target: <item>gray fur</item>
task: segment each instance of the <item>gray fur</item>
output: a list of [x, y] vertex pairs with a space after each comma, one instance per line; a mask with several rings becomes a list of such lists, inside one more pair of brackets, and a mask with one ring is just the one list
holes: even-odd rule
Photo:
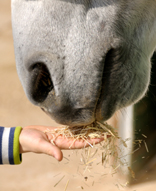
[[[95, 120], [104, 121], [111, 117], [116, 110], [127, 106], [137, 101], [143, 97], [147, 91], [150, 80], [150, 70], [151, 66], [150, 59], [156, 47], [156, 0], [62, 0], [12, 0], [12, 21], [15, 53], [18, 73], [25, 92], [30, 101], [40, 107], [55, 120], [59, 123], [70, 125], [81, 125], [90, 123]], [[39, 69], [32, 67], [35, 63], [44, 63], [49, 72], [53, 86], [45, 98], [40, 100], [38, 97], [42, 97], [43, 92], [38, 92], [33, 95], [33, 88], [37, 86], [32, 79], [36, 79], [38, 74]]]

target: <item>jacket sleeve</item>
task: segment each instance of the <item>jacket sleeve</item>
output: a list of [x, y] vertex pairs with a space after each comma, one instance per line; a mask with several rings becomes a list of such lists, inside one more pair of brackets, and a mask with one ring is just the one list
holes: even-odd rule
[[11, 165], [16, 164], [20, 164], [22, 160], [21, 155], [19, 152], [19, 137], [22, 127], [14, 127], [10, 128], [2, 127], [0, 125], [0, 164], [9, 164]]

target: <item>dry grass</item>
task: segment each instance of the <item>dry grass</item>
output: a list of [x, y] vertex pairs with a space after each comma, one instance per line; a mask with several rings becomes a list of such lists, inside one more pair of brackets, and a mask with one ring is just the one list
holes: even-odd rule
[[[73, 141], [69, 148], [70, 149], [76, 140], [81, 139], [82, 139], [91, 146], [88, 148], [84, 148], [84, 153], [82, 150], [82, 156], [81, 161], [83, 161], [84, 165], [87, 166], [89, 165], [98, 158], [100, 158], [95, 155], [101, 151], [101, 164], [104, 166], [108, 163], [113, 160], [113, 172], [118, 169], [120, 165], [118, 164], [119, 162], [118, 150], [119, 148], [117, 145], [117, 141], [120, 140], [122, 144], [126, 147], [127, 146], [125, 141], [121, 141], [119, 137], [118, 138], [118, 134], [114, 128], [106, 123], [102, 123], [95, 121], [95, 122], [89, 125], [83, 126], [79, 126], [71, 127], [67, 126], [60, 128], [55, 129], [51, 131], [52, 130], [47, 130], [46, 132], [53, 134], [55, 134], [54, 139], [50, 141], [53, 143], [56, 137], [60, 135], [65, 137], [67, 139], [73, 139]], [[96, 145], [91, 145], [88, 140], [91, 139], [98, 138], [102, 138], [100, 137], [104, 137], [104, 141]]]
[[[95, 122], [91, 124], [86, 126], [82, 126], [70, 127], [66, 126], [61, 128], [54, 129], [53, 131], [47, 130], [46, 132], [54, 134], [54, 140], [52, 140], [52, 142], [54, 141], [56, 137], [60, 135], [65, 137], [67, 139], [73, 139], [72, 143], [69, 148], [70, 149], [76, 140], [81, 139], [82, 139], [87, 142], [90, 146], [80, 150], [79, 152], [81, 152], [80, 163], [77, 171], [84, 177], [87, 173], [91, 174], [93, 166], [100, 165], [105, 169], [110, 169], [109, 173], [113, 176], [115, 174], [116, 174], [123, 165], [127, 165], [123, 163], [123, 159], [121, 162], [122, 155], [121, 150], [120, 151], [121, 145], [127, 147], [126, 141], [124, 141], [119, 137], [117, 132], [116, 129], [106, 123], [102, 123], [95, 121]], [[102, 138], [100, 137], [104, 137], [103, 141], [96, 145], [91, 145], [88, 140], [90, 139], [97, 138]], [[126, 166], [134, 179], [135, 175], [131, 168], [128, 166]], [[105, 176], [106, 174], [101, 171], [101, 175], [99, 176]], [[69, 162], [70, 162], [68, 158], [67, 158]]]
[[[114, 128], [106, 123], [102, 124], [102, 123], [96, 121], [89, 125], [83, 126], [79, 126], [71, 127], [67, 126], [60, 128], [59, 128], [52, 130], [48, 130], [45, 132], [51, 133], [56, 135], [53, 137], [56, 137], [60, 135], [68, 139], [72, 138], [73, 139], [73, 143], [78, 139], [82, 139], [88, 143], [92, 148], [93, 146], [86, 140], [91, 139], [104, 137], [105, 142], [107, 139], [108, 138], [112, 137], [113, 138], [119, 139], [118, 135]], [[72, 144], [71, 146], [68, 148], [71, 148]], [[52, 141], [53, 143], [53, 140]]]

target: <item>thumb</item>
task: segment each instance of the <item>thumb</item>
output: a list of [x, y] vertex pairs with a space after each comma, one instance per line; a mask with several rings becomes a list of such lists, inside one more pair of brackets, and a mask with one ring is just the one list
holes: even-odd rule
[[45, 140], [40, 140], [40, 144], [38, 152], [40, 153], [44, 153], [48, 155], [52, 156], [58, 160], [59, 161], [61, 161], [63, 157], [63, 153], [62, 152], [57, 146], [53, 145], [49, 142], [48, 142]]

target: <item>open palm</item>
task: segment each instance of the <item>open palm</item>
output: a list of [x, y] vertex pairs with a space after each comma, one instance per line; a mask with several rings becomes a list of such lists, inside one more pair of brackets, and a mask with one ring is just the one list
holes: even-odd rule
[[[87, 141], [80, 139], [75, 140], [71, 138], [69, 139], [66, 138], [60, 135], [61, 136], [57, 136], [54, 140], [54, 133], [53, 135], [50, 133], [44, 133], [47, 129], [47, 128], [52, 130], [55, 129], [56, 129], [56, 127], [38, 126], [27, 126], [29, 127], [24, 127], [20, 135], [19, 142], [20, 140], [20, 153], [30, 152], [39, 153], [44, 153], [52, 156], [56, 158], [57, 160], [61, 161], [63, 157], [62, 151], [60, 150], [67, 149], [80, 149], [89, 146], [91, 143], [91, 145], [96, 144], [102, 141], [103, 139], [104, 138], [92, 139], [88, 139]], [[52, 140], [54, 141], [52, 145]]]

